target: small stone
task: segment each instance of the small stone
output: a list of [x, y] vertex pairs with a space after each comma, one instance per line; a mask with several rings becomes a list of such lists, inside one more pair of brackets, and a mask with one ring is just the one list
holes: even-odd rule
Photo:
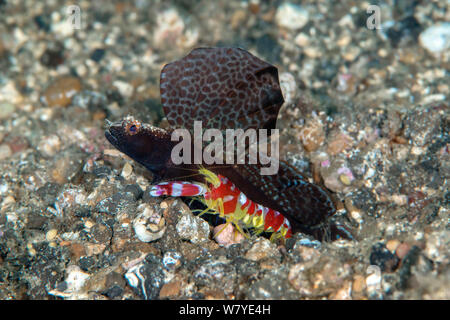
[[322, 53], [319, 48], [312, 46], [307, 46], [309, 47], [305, 47], [303, 51], [304, 51], [305, 55], [310, 58], [314, 59], [318, 58], [322, 56]]
[[182, 282], [178, 280], [172, 280], [172, 281], [163, 285], [160, 291], [160, 295], [158, 296], [162, 299], [163, 298], [167, 298], [179, 295], [179, 294], [181, 290]]
[[311, 152], [317, 150], [323, 143], [325, 139], [325, 134], [322, 122], [318, 118], [314, 118], [307, 123], [300, 133], [300, 139], [306, 151]]
[[177, 10], [173, 8], [170, 8], [166, 10], [161, 12], [157, 16], [156, 27], [154, 28], [154, 32], [153, 36], [154, 42], [157, 47], [165, 47], [172, 46], [179, 43], [185, 29], [185, 24], [182, 18]]
[[7, 195], [3, 200], [1, 204], [1, 211], [3, 211], [8, 208], [12, 206], [16, 201], [14, 197], [10, 195]]
[[46, 239], [47, 241], [51, 241], [55, 239], [58, 233], [57, 229], [53, 229], [49, 230], [46, 234]]
[[378, 291], [381, 286], [381, 272], [379, 272], [372, 268], [371, 268], [367, 270], [370, 271], [371, 271], [369, 276], [366, 277], [365, 282], [366, 285], [369, 292], [374, 291]]
[[0, 102], [0, 120], [4, 120], [10, 118], [10, 116], [14, 113], [16, 109], [15, 105], [8, 102]]
[[419, 36], [419, 41], [420, 45], [433, 54], [439, 54], [450, 48], [450, 25], [449, 21], [444, 23], [436, 24], [428, 28], [422, 32]]
[[59, 151], [61, 148], [61, 141], [59, 137], [60, 136], [54, 135], [49, 135], [51, 136], [43, 137], [39, 144], [37, 148], [38, 150], [43, 156], [48, 157], [52, 157], [56, 155]]
[[395, 239], [391, 240], [390, 240], [386, 243], [386, 247], [390, 252], [394, 253], [398, 247], [401, 243], [399, 240]]
[[87, 292], [84, 292], [83, 288], [90, 276], [90, 275], [82, 271], [77, 265], [72, 265], [67, 268], [67, 275], [63, 285], [57, 285], [55, 290], [49, 290], [49, 294], [57, 296], [64, 298], [73, 299], [87, 299]]
[[332, 300], [350, 300], [352, 299], [351, 294], [351, 288], [352, 284], [350, 282], [346, 282], [345, 285], [336, 292], [329, 297]]
[[405, 243], [402, 243], [396, 248], [395, 253], [399, 259], [403, 259], [408, 253], [410, 251], [411, 247], [409, 244]]
[[391, 272], [395, 270], [398, 264], [399, 260], [397, 256], [396, 256], [387, 249], [384, 244], [380, 243], [376, 243], [372, 248], [370, 256], [370, 264], [377, 266], [384, 272]]
[[124, 97], [128, 98], [132, 96], [134, 89], [132, 85], [126, 82], [117, 80], [113, 82], [113, 86], [117, 88], [120, 94]]
[[217, 226], [213, 229], [214, 238], [218, 244], [227, 247], [233, 244], [240, 243], [244, 238], [244, 237], [239, 231], [235, 230], [235, 229], [231, 223], [227, 223], [229, 224], [221, 224]]
[[332, 156], [334, 156], [342, 152], [351, 148], [352, 144], [352, 138], [344, 133], [340, 133], [329, 142], [328, 145], [327, 152]]
[[73, 35], [76, 30], [72, 24], [72, 19], [69, 19], [65, 18], [51, 24], [51, 28], [52, 32], [63, 38], [69, 37]]
[[98, 48], [93, 51], [90, 57], [90, 59], [96, 62], [98, 62], [103, 58], [105, 54], [105, 50], [100, 48]]
[[82, 163], [84, 155], [80, 153], [71, 152], [69, 149], [65, 153], [57, 154], [52, 165], [49, 168], [50, 174], [54, 182], [62, 184], [68, 181], [74, 177], [82, 168]]
[[0, 161], [6, 159], [10, 157], [13, 153], [11, 149], [8, 144], [2, 144], [4, 145], [0, 145]]
[[75, 260], [79, 260], [81, 257], [86, 255], [86, 251], [84, 246], [82, 244], [78, 243], [71, 243], [70, 246], [70, 251], [73, 256], [74, 261]]
[[181, 254], [175, 251], [169, 251], [164, 254], [162, 261], [162, 264], [164, 268], [168, 271], [174, 271], [180, 267], [182, 265], [183, 257]]
[[365, 280], [364, 276], [360, 275], [356, 275], [354, 278], [352, 287], [352, 291], [359, 293], [363, 292], [363, 291], [365, 287]]
[[154, 299], [159, 296], [161, 287], [163, 286], [164, 280], [164, 271], [159, 258], [152, 254], [148, 254], [143, 261], [137, 264], [130, 267], [125, 274], [125, 278], [130, 286], [142, 297], [149, 300]]
[[234, 291], [237, 274], [236, 270], [234, 266], [231, 261], [223, 257], [217, 258], [209, 258], [201, 263], [198, 268], [194, 271], [193, 275], [195, 283], [200, 287], [201, 286], [206, 288], [209, 290], [213, 289], [218, 289], [223, 290], [226, 294], [230, 294]]
[[164, 201], [160, 203], [160, 207], [161, 209], [165, 209], [168, 208], [168, 205], [166, 201]]
[[26, 247], [27, 247], [28, 253], [29, 255], [34, 256], [35, 256], [37, 252], [36, 249], [35, 250], [32, 243], [28, 243]]
[[95, 222], [91, 221], [93, 220], [87, 219], [84, 224], [84, 225], [87, 229], [91, 229], [95, 224]]
[[235, 30], [242, 26], [243, 22], [244, 24], [247, 17], [247, 12], [244, 10], [237, 10], [232, 14], [231, 18], [230, 23], [232, 29]]
[[329, 189], [335, 192], [340, 192], [345, 190], [349, 190], [351, 183], [355, 179], [351, 170], [344, 159], [337, 158], [332, 160], [330, 166], [326, 167], [320, 167], [320, 173], [324, 181], [325, 186]]
[[265, 258], [272, 257], [276, 257], [276, 258], [280, 257], [280, 253], [277, 249], [276, 246], [267, 239], [262, 237], [259, 237], [255, 242], [253, 246], [248, 251], [245, 256], [246, 259], [254, 261], [258, 261]]
[[287, 72], [283, 72], [280, 76], [279, 79], [280, 83], [280, 87], [284, 97], [286, 105], [292, 104], [297, 94], [297, 85], [295, 79], [295, 78], [292, 74]]
[[304, 33], [300, 33], [296, 36], [294, 41], [296, 45], [298, 45], [300, 47], [305, 47], [309, 45], [310, 40], [308, 36]]
[[345, 47], [350, 43], [352, 39], [350, 35], [346, 34], [348, 35], [345, 35], [341, 37], [337, 40], [337, 45], [341, 47]]
[[131, 164], [127, 162], [124, 166], [121, 173], [121, 176], [126, 179], [129, 179], [133, 171], [133, 168]]
[[340, 180], [344, 185], [349, 186], [351, 184], [351, 180], [350, 179], [347, 175], [343, 174], [342, 173], [339, 177]]
[[49, 46], [44, 52], [40, 58], [40, 60], [41, 64], [47, 67], [51, 68], [55, 68], [59, 65], [63, 63], [65, 59], [64, 54], [64, 48], [60, 43], [56, 43], [54, 44], [50, 44]]
[[275, 21], [278, 26], [284, 28], [294, 31], [300, 29], [306, 25], [309, 19], [309, 15], [308, 11], [301, 6], [290, 3], [284, 3], [278, 7], [275, 16]]
[[140, 241], [145, 242], [149, 242], [154, 241], [161, 238], [165, 232], [166, 229], [165, 224], [165, 219], [146, 204], [143, 204], [138, 207], [138, 212], [141, 212], [133, 222], [133, 225], [136, 235]]
[[46, 104], [51, 107], [59, 106], [64, 107], [70, 104], [74, 95], [80, 91], [82, 87], [81, 82], [78, 78], [71, 76], [62, 76], [54, 81], [45, 91], [43, 95], [43, 99]]
[[189, 211], [183, 208], [181, 212], [182, 215], [177, 224], [176, 227], [177, 232], [181, 238], [191, 241], [193, 243], [199, 243], [207, 241], [209, 238], [210, 229], [209, 225], [206, 221], [199, 217], [195, 216]]
[[0, 86], [0, 100], [6, 101], [9, 103], [16, 105], [22, 102], [23, 101], [23, 97], [19, 91], [17, 90], [16, 86], [13, 81], [8, 82], [2, 86]]

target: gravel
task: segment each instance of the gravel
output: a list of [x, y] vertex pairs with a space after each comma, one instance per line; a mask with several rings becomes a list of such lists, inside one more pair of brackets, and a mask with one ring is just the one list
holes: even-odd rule
[[[82, 2], [80, 29], [71, 27], [64, 1], [1, 1], [0, 23], [0, 299], [450, 299], [449, 249], [450, 245], [448, 177], [450, 173], [449, 134], [449, 8], [445, 1], [380, 1], [382, 29], [367, 29], [367, 2], [343, 1], [302, 1], [301, 5], [288, 1], [201, 1], [165, 3], [146, 0], [125, 4]], [[302, 234], [296, 234], [283, 245], [271, 243], [261, 235], [219, 245], [212, 236], [213, 227], [224, 223], [215, 216], [195, 216], [195, 205], [176, 199], [151, 198], [146, 194], [152, 177], [149, 172], [114, 149], [103, 136], [104, 120], [117, 121], [128, 115], [157, 126], [165, 126], [159, 98], [159, 76], [162, 65], [186, 55], [193, 48], [206, 46], [241, 46], [278, 67], [286, 102], [279, 113], [280, 155], [315, 181], [323, 181], [341, 204], [336, 218], [351, 223], [356, 239], [321, 243]]]

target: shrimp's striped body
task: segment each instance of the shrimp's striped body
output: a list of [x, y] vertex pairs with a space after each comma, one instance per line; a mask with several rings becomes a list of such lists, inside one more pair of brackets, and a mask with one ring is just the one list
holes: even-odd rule
[[256, 235], [265, 232], [272, 233], [271, 240], [273, 241], [279, 238], [290, 238], [292, 235], [292, 231], [289, 221], [279, 212], [270, 208], [265, 207], [252, 201], [242, 192], [228, 179], [221, 175], [217, 175], [209, 170], [203, 168], [198, 170], [205, 178], [207, 184], [179, 182], [181, 181], [166, 182], [153, 186], [150, 192], [152, 196], [168, 195], [169, 196], [202, 196], [201, 200], [208, 208], [210, 212], [218, 214], [229, 222], [233, 223], [238, 230], [242, 231], [241, 227], [254, 228]]

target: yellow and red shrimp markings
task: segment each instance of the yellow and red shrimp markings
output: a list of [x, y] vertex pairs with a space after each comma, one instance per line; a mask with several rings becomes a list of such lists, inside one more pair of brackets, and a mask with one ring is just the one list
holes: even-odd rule
[[222, 217], [224, 217], [227, 221], [233, 223], [239, 230], [239, 223], [241, 222], [247, 227], [255, 228], [257, 234], [264, 232], [272, 232], [271, 241], [280, 238], [290, 238], [292, 235], [292, 230], [289, 221], [279, 212], [270, 208], [265, 207], [252, 201], [242, 192], [227, 178], [216, 174], [206, 169], [200, 169], [199, 172], [204, 175], [208, 184], [203, 201], [207, 207], [218, 213]]
[[279, 212], [256, 203], [251, 200], [233, 184], [230, 180], [223, 176], [215, 174], [211, 171], [203, 168], [198, 170], [205, 178], [207, 184], [193, 183], [182, 181], [163, 182], [157, 185], [152, 186], [150, 190], [150, 195], [155, 197], [162, 196], [203, 196], [201, 201], [209, 208], [203, 212], [217, 213], [221, 217], [225, 218], [228, 223], [233, 223], [241, 233], [244, 233], [241, 228], [242, 223], [246, 228], [254, 228], [257, 234], [264, 232], [272, 233], [271, 240], [273, 241], [279, 238], [290, 238], [292, 235], [292, 231], [289, 221]]

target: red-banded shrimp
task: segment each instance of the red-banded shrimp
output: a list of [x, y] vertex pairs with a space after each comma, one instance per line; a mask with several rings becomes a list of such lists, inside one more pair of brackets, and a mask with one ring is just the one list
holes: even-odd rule
[[252, 201], [242, 192], [228, 179], [222, 175], [218, 175], [207, 169], [202, 168], [198, 170], [205, 178], [206, 184], [177, 181], [164, 182], [153, 186], [150, 191], [150, 195], [155, 196], [200, 196], [200, 200], [207, 206], [208, 213], [214, 213], [226, 219], [227, 223], [232, 223], [240, 232], [244, 234], [242, 227], [254, 229], [256, 235], [263, 232], [272, 233], [271, 237], [271, 241], [281, 238], [286, 239], [292, 237], [292, 230], [289, 221], [279, 212], [270, 208], [265, 207]]

